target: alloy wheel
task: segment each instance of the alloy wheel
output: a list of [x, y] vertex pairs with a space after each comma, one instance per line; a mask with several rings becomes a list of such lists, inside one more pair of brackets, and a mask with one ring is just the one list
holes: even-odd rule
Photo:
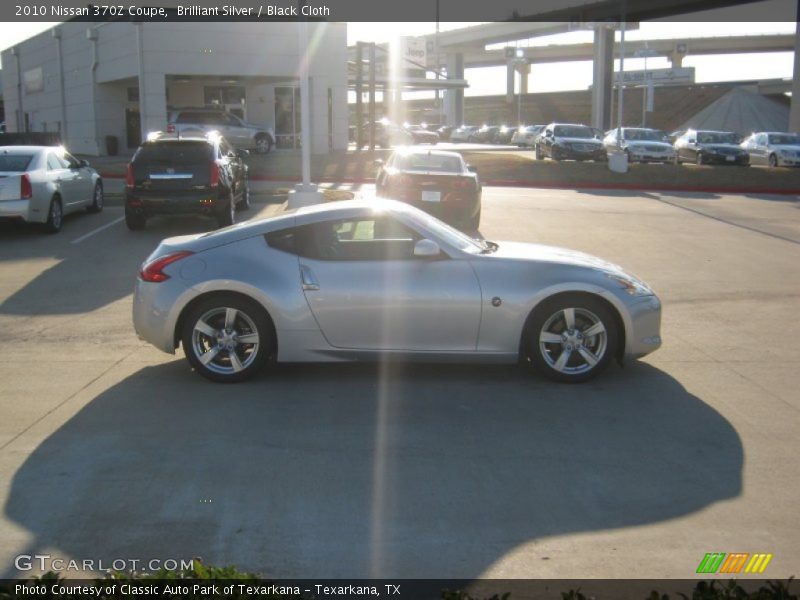
[[191, 350], [199, 361], [209, 370], [220, 375], [231, 375], [239, 373], [250, 366], [257, 358], [260, 346], [260, 336], [254, 320], [242, 310], [229, 307], [217, 307], [208, 311], [197, 320], [192, 331]]
[[567, 307], [559, 310], [550, 316], [544, 323], [538, 335], [538, 345], [539, 351], [546, 364], [557, 372], [569, 375], [578, 375], [590, 372], [604, 357], [608, 348], [608, 335], [605, 324], [596, 314], [584, 308]]

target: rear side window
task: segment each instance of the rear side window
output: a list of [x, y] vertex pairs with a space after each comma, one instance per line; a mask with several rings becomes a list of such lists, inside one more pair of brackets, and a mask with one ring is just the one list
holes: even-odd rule
[[23, 172], [27, 170], [33, 158], [33, 155], [16, 155], [0, 154], [0, 172]]
[[202, 163], [211, 161], [213, 157], [213, 149], [210, 144], [201, 141], [195, 142], [183, 141], [181, 142], [158, 142], [145, 144], [138, 150], [133, 160], [138, 163], [146, 162], [152, 164], [163, 164], [168, 165], [172, 164], [183, 165]]
[[210, 112], [180, 112], [175, 122], [182, 124], [217, 124], [221, 122], [221, 114]]

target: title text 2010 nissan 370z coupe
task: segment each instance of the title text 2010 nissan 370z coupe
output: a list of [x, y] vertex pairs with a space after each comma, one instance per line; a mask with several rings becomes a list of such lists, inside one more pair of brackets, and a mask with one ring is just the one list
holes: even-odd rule
[[142, 265], [136, 284], [133, 311], [134, 326], [140, 337], [170, 354], [181, 344], [192, 368], [212, 381], [227, 382], [244, 380], [269, 361], [294, 362], [329, 362], [387, 357], [420, 360], [526, 362], [549, 378], [565, 382], [584, 382], [601, 372], [612, 359], [634, 359], [659, 348], [661, 303], [647, 285], [615, 265], [583, 253], [534, 244], [474, 240], [424, 212], [399, 201], [377, 199], [346, 201], [314, 206], [204, 234], [165, 239]]

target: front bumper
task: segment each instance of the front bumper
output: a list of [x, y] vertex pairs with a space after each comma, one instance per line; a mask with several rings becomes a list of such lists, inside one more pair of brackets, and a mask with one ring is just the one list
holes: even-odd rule
[[712, 153], [703, 153], [704, 162], [707, 164], [717, 164], [740, 165], [740, 166], [749, 164], [749, 155], [746, 154], [742, 155], [732, 155]]
[[629, 151], [630, 160], [637, 162], [670, 162], [675, 160], [676, 155], [675, 153], [639, 151]]
[[654, 295], [634, 298], [630, 300], [627, 306], [630, 323], [626, 338], [625, 359], [635, 359], [644, 356], [658, 349], [662, 344], [660, 329], [662, 308], [659, 298]]
[[607, 153], [603, 147], [584, 150], [569, 146], [554, 146], [552, 150], [553, 158], [562, 159], [587, 160], [603, 161], [607, 159]]

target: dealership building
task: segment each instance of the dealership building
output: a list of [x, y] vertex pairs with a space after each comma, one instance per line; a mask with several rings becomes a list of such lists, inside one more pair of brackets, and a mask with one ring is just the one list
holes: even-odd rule
[[348, 136], [346, 24], [342, 23], [309, 23], [307, 38], [300, 38], [298, 22], [262, 23], [214, 22], [173, 23], [143, 23], [121, 22], [89, 23], [66, 22], [1, 52], [6, 124], [8, 131], [58, 132], [72, 152], [101, 156], [115, 142], [121, 153], [136, 148], [147, 133], [166, 129], [169, 109], [210, 106], [223, 107], [249, 122], [274, 128], [278, 148], [298, 147], [301, 127], [299, 71], [307, 52], [309, 57], [311, 151], [318, 154], [347, 147]]

